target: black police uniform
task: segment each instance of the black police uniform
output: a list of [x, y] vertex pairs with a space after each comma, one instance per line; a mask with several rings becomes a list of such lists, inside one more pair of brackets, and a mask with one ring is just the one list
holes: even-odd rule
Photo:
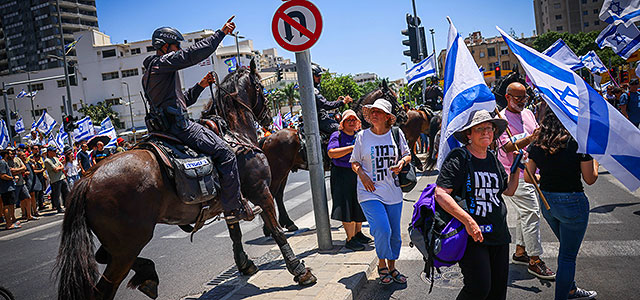
[[220, 174], [221, 188], [221, 199], [224, 210], [228, 212], [238, 209], [242, 206], [239, 178], [235, 154], [225, 142], [213, 132], [207, 128], [189, 119], [187, 115], [187, 107], [195, 103], [203, 89], [198, 83], [183, 93], [179, 77], [178, 70], [185, 69], [202, 61], [211, 55], [225, 36], [221, 30], [217, 30], [213, 35], [198, 42], [187, 48], [162, 55], [156, 55], [146, 58], [143, 63], [144, 67], [148, 70], [143, 76], [142, 83], [152, 105], [156, 110], [163, 114], [169, 124], [167, 132], [178, 138], [185, 144], [201, 152], [211, 156]]
[[322, 95], [320, 93], [317, 87], [314, 90], [314, 91], [318, 116], [319, 129], [323, 132], [330, 135], [331, 134], [339, 129], [339, 123], [334, 119], [329, 116], [328, 110], [332, 110], [340, 107], [345, 103], [339, 100], [333, 101], [329, 101]]

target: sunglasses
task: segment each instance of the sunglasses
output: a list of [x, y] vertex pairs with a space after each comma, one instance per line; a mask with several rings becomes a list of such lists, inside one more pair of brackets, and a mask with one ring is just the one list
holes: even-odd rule
[[511, 94], [507, 94], [510, 95], [515, 101], [520, 102], [526, 102], [529, 98], [529, 96], [525, 94], [526, 95], [520, 96], [516, 96]]
[[484, 133], [495, 132], [495, 127], [491, 126], [489, 127], [481, 127], [473, 128], [473, 131], [477, 133]]

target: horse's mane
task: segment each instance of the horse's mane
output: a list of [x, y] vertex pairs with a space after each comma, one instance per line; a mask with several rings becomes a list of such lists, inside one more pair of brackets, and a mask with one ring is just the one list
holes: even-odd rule
[[[234, 101], [228, 97], [226, 97], [227, 93], [239, 93], [241, 98], [247, 92], [242, 90], [238, 91], [236, 90], [236, 86], [240, 87], [244, 85], [244, 82], [248, 77], [244, 75], [250, 75], [250, 69], [246, 67], [241, 67], [230, 73], [225, 76], [219, 85], [215, 97], [206, 103], [201, 114], [201, 118], [207, 118], [215, 114], [216, 112], [211, 110], [215, 101], [216, 106], [220, 109], [227, 109], [233, 107], [235, 108], [235, 101]], [[226, 113], [223, 113], [221, 117], [226, 119]]]

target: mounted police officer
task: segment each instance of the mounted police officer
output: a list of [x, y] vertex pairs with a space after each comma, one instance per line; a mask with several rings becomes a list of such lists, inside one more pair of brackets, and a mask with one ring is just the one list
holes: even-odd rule
[[325, 71], [319, 66], [314, 64], [312, 67], [312, 71], [314, 82], [314, 93], [317, 107], [319, 128], [322, 132], [329, 135], [338, 130], [339, 126], [338, 121], [330, 117], [327, 111], [335, 109], [354, 101], [350, 96], [341, 96], [335, 101], [328, 101], [319, 91], [322, 75]]
[[214, 78], [210, 72], [197, 84], [183, 92], [178, 71], [197, 64], [212, 55], [224, 37], [235, 29], [232, 16], [223, 27], [212, 35], [197, 42], [185, 49], [180, 48], [180, 42], [185, 40], [178, 30], [170, 27], [162, 27], [155, 30], [152, 36], [152, 45], [156, 50], [156, 54], [145, 59], [143, 63], [146, 70], [143, 76], [142, 83], [143, 87], [151, 106], [151, 110], [145, 119], [150, 131], [162, 132], [167, 133], [179, 139], [186, 145], [196, 150], [211, 156], [217, 167], [221, 183], [221, 199], [227, 223], [235, 223], [241, 220], [252, 220], [257, 213], [261, 212], [260, 207], [251, 208], [247, 202], [241, 195], [239, 178], [235, 154], [224, 141], [209, 129], [189, 119], [187, 112], [187, 107], [195, 103], [203, 89], [214, 82]]

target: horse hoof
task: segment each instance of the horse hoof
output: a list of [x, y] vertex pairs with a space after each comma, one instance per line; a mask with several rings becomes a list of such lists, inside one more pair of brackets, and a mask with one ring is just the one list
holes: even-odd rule
[[240, 270], [241, 273], [246, 276], [251, 276], [257, 273], [259, 269], [258, 268], [252, 261], [249, 261], [248, 266], [243, 269]]
[[294, 232], [299, 230], [299, 228], [294, 224], [287, 226], [286, 228], [288, 232]]
[[304, 286], [312, 285], [316, 283], [318, 279], [314, 276], [309, 268], [306, 268], [306, 272], [303, 274], [294, 276], [294, 281], [298, 283], [299, 285]]
[[146, 280], [138, 287], [138, 291], [139, 290], [146, 295], [152, 299], [156, 299], [158, 296], [158, 282], [150, 280]]

